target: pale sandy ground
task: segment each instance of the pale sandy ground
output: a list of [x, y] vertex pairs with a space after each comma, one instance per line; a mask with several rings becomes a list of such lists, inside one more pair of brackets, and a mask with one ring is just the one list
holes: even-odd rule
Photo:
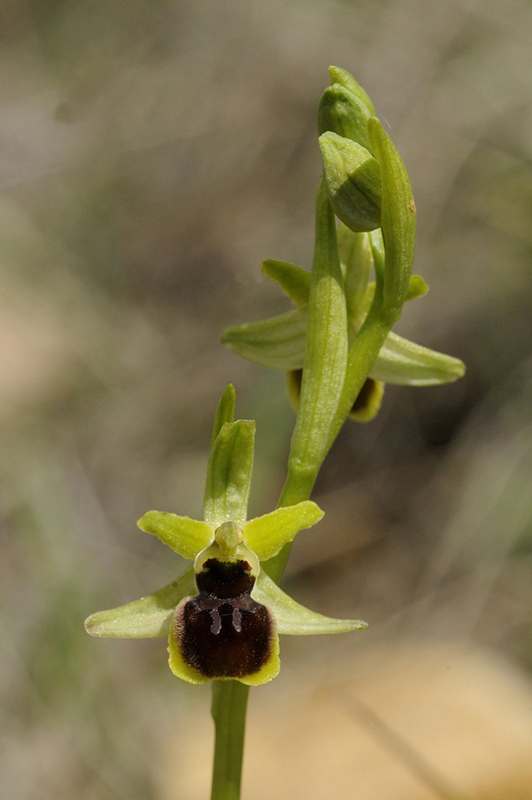
[[[250, 721], [243, 796], [249, 800], [264, 800], [302, 797], [313, 800], [335, 797], [362, 800], [452, 800], [530, 800], [532, 796], [532, 685], [510, 664], [486, 652], [461, 646], [420, 644], [400, 647], [383, 647], [356, 660], [350, 680], [337, 681], [315, 671], [295, 692], [254, 694]], [[163, 769], [163, 797], [191, 800], [208, 795], [208, 776], [206, 761], [211, 735], [209, 725], [203, 724], [191, 729], [187, 743], [181, 738], [170, 741]]]

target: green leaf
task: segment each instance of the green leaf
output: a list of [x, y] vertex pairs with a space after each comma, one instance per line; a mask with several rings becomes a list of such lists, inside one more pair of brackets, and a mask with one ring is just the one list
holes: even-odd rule
[[261, 570], [252, 594], [253, 598], [267, 607], [272, 614], [276, 622], [278, 633], [288, 635], [306, 635], [340, 633], [365, 629], [368, 624], [360, 620], [350, 620], [330, 618], [312, 611], [296, 602], [279, 588], [265, 572]]
[[233, 423], [224, 423], [212, 446], [207, 472], [204, 506], [206, 522], [215, 528], [228, 520], [242, 526], [246, 520], [249, 491], [253, 461], [255, 422], [248, 420], [239, 420]]
[[465, 375], [465, 365], [461, 360], [418, 345], [390, 332], [370, 372], [370, 377], [393, 384], [416, 386], [429, 386], [452, 382]]
[[381, 215], [385, 252], [384, 277], [382, 311], [394, 320], [399, 318], [408, 290], [414, 255], [415, 233], [415, 206], [412, 189], [406, 168], [397, 150], [378, 119], [373, 116], [369, 122], [368, 128], [375, 155], [380, 167], [380, 177], [382, 185]]
[[205, 522], [194, 520], [188, 517], [178, 516], [172, 513], [153, 511], [149, 511], [136, 523], [142, 531], [158, 536], [159, 540], [170, 547], [183, 558], [194, 559], [196, 555], [213, 541], [214, 533], [212, 527]]
[[371, 148], [367, 128], [369, 119], [373, 113], [361, 99], [337, 82], [325, 90], [320, 100], [318, 111], [318, 128], [319, 134], [331, 131], [341, 136], [357, 142], [367, 149]]
[[279, 508], [270, 513], [254, 519], [246, 523], [243, 530], [245, 544], [258, 556], [260, 561], [264, 561], [276, 555], [284, 545], [292, 541], [298, 532], [311, 527], [321, 520], [324, 514], [322, 510], [312, 501], [305, 501], [296, 505]]
[[361, 100], [366, 106], [371, 114], [374, 115], [375, 111], [373, 104], [369, 96], [352, 75], [342, 68], [335, 66], [330, 66], [329, 69], [331, 84], [339, 84], [345, 88]]
[[347, 314], [342, 273], [338, 257], [335, 221], [322, 180], [316, 199], [316, 236], [310, 295], [300, 406], [291, 445], [290, 470], [301, 475], [315, 475], [323, 460], [331, 423], [335, 416], [345, 377], [347, 349]]
[[234, 422], [236, 395], [234, 387], [232, 384], [228, 384], [221, 397], [216, 410], [211, 445], [218, 435], [224, 423], [230, 423]]
[[145, 638], [162, 637], [168, 634], [175, 609], [179, 603], [184, 597], [197, 595], [197, 589], [192, 565], [177, 579], [155, 593], [125, 605], [112, 609], [95, 613], [88, 617], [85, 623], [85, 628], [90, 635], [98, 637], [127, 638]]
[[381, 182], [379, 165], [368, 150], [361, 145], [331, 132], [319, 136], [319, 144], [322, 155], [324, 177], [331, 204], [337, 217], [354, 232], [371, 231], [381, 226]]
[[308, 303], [310, 287], [310, 272], [296, 265], [286, 262], [267, 259], [262, 264], [262, 271], [268, 278], [279, 283], [284, 292], [292, 301], [297, 306], [303, 306]]
[[226, 345], [236, 354], [254, 363], [270, 368], [284, 370], [297, 369], [302, 367], [304, 354], [307, 317], [306, 309], [301, 308], [264, 320], [227, 328], [222, 335], [221, 342]]

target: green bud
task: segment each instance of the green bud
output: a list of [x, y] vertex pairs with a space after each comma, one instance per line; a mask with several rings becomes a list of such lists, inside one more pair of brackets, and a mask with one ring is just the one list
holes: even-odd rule
[[336, 216], [349, 228], [355, 232], [373, 231], [381, 225], [381, 186], [379, 165], [370, 153], [361, 145], [332, 132], [328, 132], [322, 135], [319, 139], [323, 162], [325, 183], [330, 201]]
[[360, 144], [370, 151], [371, 147], [367, 129], [368, 123], [371, 115], [366, 105], [356, 96], [339, 84], [334, 84], [325, 90], [321, 98], [318, 111], [318, 129], [320, 134], [330, 131]]
[[334, 66], [329, 66], [329, 72], [331, 80], [331, 84], [339, 84], [349, 91], [364, 103], [371, 115], [375, 115], [375, 109], [369, 96], [352, 75], [342, 68]]

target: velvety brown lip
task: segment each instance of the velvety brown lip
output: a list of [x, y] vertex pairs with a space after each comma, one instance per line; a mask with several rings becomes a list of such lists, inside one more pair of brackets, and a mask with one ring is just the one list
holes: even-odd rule
[[175, 634], [178, 638], [182, 655], [186, 663], [207, 678], [240, 678], [257, 672], [267, 662], [270, 655], [273, 627], [268, 609], [250, 597], [255, 581], [250, 565], [246, 561], [224, 562], [213, 558], [204, 563], [202, 572], [195, 577], [200, 593], [184, 604], [176, 620]]

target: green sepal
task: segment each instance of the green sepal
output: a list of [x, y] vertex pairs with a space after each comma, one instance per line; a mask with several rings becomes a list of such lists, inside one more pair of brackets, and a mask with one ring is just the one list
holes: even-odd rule
[[288, 262], [267, 259], [262, 264], [262, 268], [263, 274], [280, 285], [285, 294], [289, 297], [296, 306], [303, 306], [308, 303], [310, 288], [310, 272], [300, 267]]
[[373, 114], [361, 99], [340, 84], [336, 83], [326, 89], [321, 97], [318, 109], [318, 130], [320, 134], [330, 131], [356, 142], [369, 150], [371, 145], [369, 140], [367, 128], [369, 119]]
[[245, 525], [243, 531], [245, 543], [258, 557], [260, 561], [264, 561], [276, 555], [284, 545], [292, 541], [299, 531], [310, 528], [323, 518], [324, 513], [313, 501], [304, 501], [296, 505], [279, 508], [267, 514], [249, 521]]
[[127, 604], [108, 610], [97, 612], [88, 617], [85, 623], [85, 628], [90, 635], [97, 637], [126, 638], [147, 638], [162, 637], [168, 634], [176, 607], [184, 597], [198, 594], [192, 565], [176, 580], [154, 593]]
[[349, 620], [332, 618], [316, 613], [297, 603], [284, 592], [280, 588], [265, 572], [261, 571], [251, 595], [254, 599], [267, 607], [275, 619], [278, 633], [286, 635], [307, 635], [341, 633], [365, 629], [368, 624], [360, 620]]
[[330, 201], [336, 215], [341, 220], [354, 232], [371, 231], [381, 226], [381, 181], [379, 164], [367, 149], [357, 143], [331, 132], [327, 132], [318, 138], [323, 161], [323, 172]]
[[222, 334], [221, 342], [226, 345], [236, 354], [252, 362], [266, 367], [285, 371], [302, 367], [304, 354], [307, 319], [306, 309], [300, 308], [271, 318], [241, 325], [228, 327]]
[[227, 521], [231, 521], [241, 526], [246, 520], [248, 499], [253, 462], [255, 422], [250, 420], [239, 420], [233, 423], [224, 423], [212, 446], [207, 471], [204, 504], [204, 515], [206, 522], [214, 528]]
[[212, 542], [214, 535], [213, 528], [205, 522], [192, 519], [188, 517], [178, 516], [172, 513], [156, 511], [149, 511], [136, 523], [142, 531], [155, 535], [162, 542], [184, 558], [194, 559], [198, 553]]
[[426, 386], [437, 385], [455, 381], [465, 375], [465, 364], [459, 359], [424, 347], [409, 341], [390, 331], [369, 374], [373, 378], [392, 384], [416, 386]]
[[368, 129], [374, 152], [380, 167], [380, 177], [382, 184], [381, 219], [385, 250], [383, 295], [382, 300], [382, 311], [390, 320], [398, 320], [408, 290], [414, 255], [416, 212], [412, 189], [406, 168], [395, 146], [378, 119], [373, 117], [369, 120]]
[[[271, 318], [227, 329], [222, 338], [234, 353], [251, 362], [263, 366], [288, 372], [302, 369], [304, 360], [307, 314], [306, 307]], [[367, 249], [369, 239], [366, 234], [355, 234], [341, 224], [337, 230], [344, 243], [343, 252], [346, 253], [345, 240], [345, 232], [355, 239], [356, 244], [350, 252], [350, 266], [345, 268], [346, 296], [350, 337], [354, 337], [359, 328], [373, 301], [376, 288], [375, 282], [366, 283], [372, 262], [371, 251]], [[420, 275], [411, 275], [405, 302], [424, 296], [428, 290], [428, 286]], [[343, 264], [349, 263], [344, 259]]]
[[375, 114], [375, 109], [369, 96], [352, 75], [345, 69], [335, 66], [330, 66], [329, 69], [331, 84], [339, 84], [345, 88], [361, 100], [366, 106], [369, 112], [373, 115]]
[[213, 444], [221, 429], [224, 423], [230, 423], [234, 422], [236, 398], [236, 393], [233, 384], [228, 384], [221, 397], [216, 409], [211, 445]]

